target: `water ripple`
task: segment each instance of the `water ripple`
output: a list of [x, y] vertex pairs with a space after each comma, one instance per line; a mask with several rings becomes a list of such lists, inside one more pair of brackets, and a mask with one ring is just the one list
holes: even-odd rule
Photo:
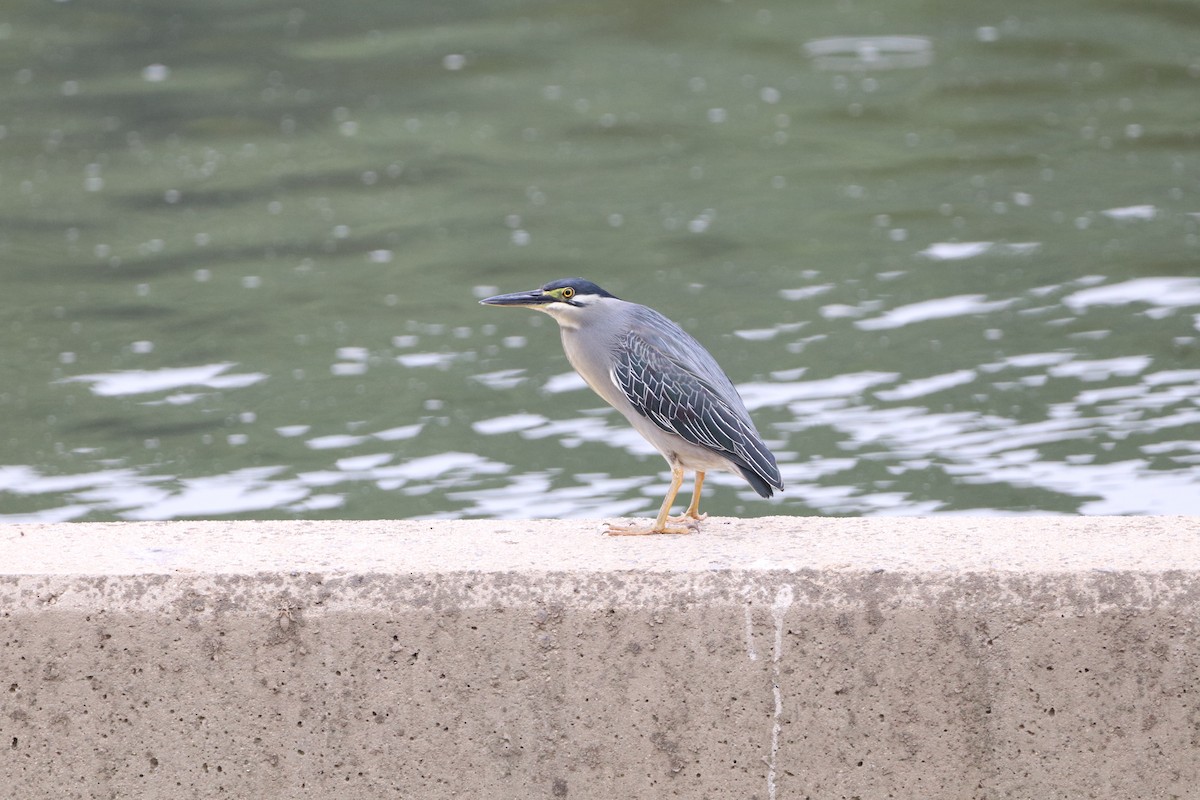
[[92, 384], [88, 387], [94, 394], [102, 396], [122, 396], [165, 391], [191, 386], [202, 386], [215, 389], [229, 389], [250, 386], [267, 379], [267, 375], [262, 373], [222, 374], [237, 365], [233, 363], [219, 363], [192, 367], [168, 368], [153, 370], [125, 370], [106, 373], [85, 374], [62, 379], [57, 383], [82, 382]]

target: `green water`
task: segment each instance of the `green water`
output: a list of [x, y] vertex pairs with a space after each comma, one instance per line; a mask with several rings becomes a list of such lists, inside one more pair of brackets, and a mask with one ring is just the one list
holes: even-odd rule
[[479, 307], [477, 298], [578, 274], [680, 321], [725, 364], [780, 461], [787, 491], [764, 502], [733, 476], [712, 476], [706, 509], [713, 514], [1200, 513], [1200, 6], [1194, 3], [596, 2], [407, 3], [14, 2], [0, 12], [0, 324], [0, 520], [215, 517], [611, 516], [652, 513], [668, 480], [665, 463], [569, 373], [552, 320], [530, 311]]

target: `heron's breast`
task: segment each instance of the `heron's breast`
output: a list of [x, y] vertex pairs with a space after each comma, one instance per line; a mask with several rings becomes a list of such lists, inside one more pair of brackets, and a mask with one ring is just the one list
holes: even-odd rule
[[578, 374], [582, 377], [592, 390], [608, 403], [624, 413], [630, 404], [611, 378], [612, 356], [596, 349], [595, 345], [585, 346], [581, 343], [577, 330], [562, 328], [562, 342], [567, 359]]

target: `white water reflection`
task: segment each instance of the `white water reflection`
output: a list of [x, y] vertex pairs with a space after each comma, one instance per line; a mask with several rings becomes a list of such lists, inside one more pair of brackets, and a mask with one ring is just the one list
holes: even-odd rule
[[537, 427], [523, 430], [519, 434], [522, 438], [530, 440], [552, 439], [560, 446], [573, 450], [585, 443], [597, 443], [623, 450], [631, 454], [641, 456], [658, 456], [658, 452], [639, 434], [626, 424], [623, 419], [615, 420], [616, 428], [608, 420], [615, 417], [615, 413], [605, 409], [598, 409], [595, 415], [571, 419], [549, 421]]
[[148, 401], [142, 401], [139, 405], [150, 406], [182, 406], [194, 403], [203, 398], [212, 396], [212, 393], [180, 392], [168, 396], [160, 400]]
[[153, 370], [125, 370], [108, 373], [85, 374], [62, 379], [57, 383], [83, 382], [90, 384], [89, 388], [94, 394], [102, 396], [121, 396], [166, 391], [191, 386], [201, 386], [214, 389], [225, 389], [242, 388], [266, 380], [267, 375], [262, 373], [223, 374], [237, 364], [231, 363], [219, 363], [192, 367], [168, 368]]
[[0, 466], [0, 491], [26, 496], [44, 494], [70, 493], [112, 483], [122, 483], [137, 479], [138, 473], [131, 469], [111, 469], [79, 474], [57, 475], [44, 475], [32, 467], [21, 465]]
[[969, 315], [979, 315], [1006, 308], [1015, 301], [1011, 299], [988, 301], [984, 295], [973, 294], [955, 296], [917, 302], [892, 309], [875, 318], [855, 321], [855, 325], [864, 330], [879, 330], [897, 328], [925, 321]]
[[289, 481], [270, 480], [286, 469], [281, 466], [240, 469], [228, 474], [182, 479], [173, 487], [143, 485], [135, 508], [121, 508], [132, 499], [130, 492], [94, 491], [89, 499], [99, 500], [102, 507], [118, 509], [120, 518], [131, 520], [158, 520], [246, 513], [284, 507], [304, 499], [310, 494], [308, 490]]
[[423, 423], [400, 426], [379, 431], [369, 434], [373, 437], [382, 441], [398, 441], [411, 439], [420, 434], [424, 427]]
[[426, 368], [430, 367], [440, 369], [448, 369], [459, 355], [455, 353], [425, 352], [400, 355], [395, 360], [403, 366], [411, 368]]
[[505, 369], [492, 372], [473, 375], [472, 379], [492, 389], [501, 390], [509, 389], [521, 384], [526, 380], [524, 369]]
[[977, 374], [975, 370], [965, 369], [949, 373], [913, 380], [889, 390], [882, 390], [874, 393], [879, 399], [890, 402], [910, 400], [974, 381]]
[[1033, 353], [1008, 356], [998, 362], [982, 364], [980, 369], [986, 372], [995, 372], [1006, 368], [1021, 369], [1034, 369], [1059, 364], [1065, 361], [1070, 361], [1073, 357], [1071, 353], [1063, 352], [1047, 352], [1045, 353]]
[[1033, 253], [1040, 248], [1040, 243], [1034, 242], [1009, 243], [1003, 244], [987, 241], [980, 242], [948, 242], [934, 243], [917, 254], [938, 261], [953, 261], [974, 258], [985, 254], [1028, 255]]
[[1085, 311], [1094, 306], [1117, 306], [1138, 303], [1170, 308], [1200, 305], [1200, 277], [1147, 277], [1080, 290], [1064, 297], [1062, 301], [1065, 305], [1078, 312]]
[[[762, 513], [798, 507], [826, 514], [1007, 513], [1044, 509], [1037, 498], [1060, 498], [1059, 507], [1089, 513], [1194, 512], [1200, 505], [1200, 369], [1162, 364], [1163, 357], [1134, 351], [1115, 354], [1071, 342], [1107, 344], [1120, 322], [1105, 319], [1090, 329], [1043, 337], [1045, 350], [996, 354], [993, 359], [965, 365], [952, 349], [921, 371], [864, 370], [811, 378], [816, 370], [789, 358], [765, 379], [738, 386], [778, 458], [788, 490], [769, 501], [758, 499], [736, 475], [712, 474], [712, 489]], [[348, 422], [337, 432], [288, 419], [262, 421], [283, 443], [293, 440], [321, 465], [298, 470], [279, 464], [184, 478], [114, 463], [90, 473], [48, 475], [28, 466], [0, 467], [0, 491], [21, 499], [28, 511], [1, 515], [0, 520], [57, 521], [96, 516], [120, 519], [157, 519], [263, 513], [306, 514], [335, 511], [364, 489], [429, 500], [425, 518], [492, 516], [609, 517], [652, 513], [669, 478], [658, 453], [614, 412], [599, 403], [573, 371], [538, 379], [545, 402], [525, 411], [494, 401], [486, 407], [505, 410], [465, 421], [482, 447], [538, 449], [534, 468], [518, 468], [488, 455], [455, 451], [405, 458], [402, 448], [447, 424], [448, 418], [430, 417], [370, 432], [362, 422]], [[1146, 277], [1108, 284], [1101, 275], [1036, 286], [1007, 299], [964, 293], [885, 308], [882, 298], [826, 304], [819, 320], [788, 320], [766, 327], [731, 331], [745, 346], [798, 354], [801, 345], [833, 346], [852, 329], [903, 333], [924, 321], [974, 315], [989, 319], [978, 327], [1003, 325], [997, 314], [1045, 310], [1042, 324], [1051, 326], [1136, 303], [1166, 310], [1200, 304], [1200, 278]], [[166, 398], [140, 404], [187, 405], [195, 398], [217, 395], [217, 389], [260, 382], [261, 372], [232, 373], [233, 363], [195, 367], [91, 374], [58, 381], [86, 381], [100, 398], [168, 391]], [[407, 364], [386, 357], [379, 362], [397, 370], [430, 365], [440, 372], [474, 361], [476, 350], [449, 351], [468, 328], [422, 329], [430, 352]], [[462, 376], [462, 381], [503, 395], [530, 380], [529, 365], [506, 357], [495, 362], [501, 368]], [[1007, 492], [1005, 504], [966, 506], [927, 487], [944, 483]], [[582, 464], [598, 447], [615, 452], [620, 471], [565, 475], [559, 472]], [[365, 365], [370, 357], [366, 347], [344, 346], [336, 349], [337, 364]], [[785, 291], [788, 299], [811, 299], [833, 292], [834, 284]], [[241, 411], [228, 419], [253, 425], [261, 413]], [[439, 414], [445, 403], [427, 397], [420, 407]], [[101, 453], [78, 447], [79, 456], [101, 458]], [[1149, 326], [1169, 317], [1142, 315]], [[554, 395], [573, 394], [566, 407]]]
[[502, 519], [537, 517], [549, 517], [562, 519], [579, 518], [617, 517], [644, 512], [656, 505], [654, 500], [627, 497], [629, 493], [644, 485], [645, 478], [612, 478], [606, 475], [575, 475], [578, 485], [556, 488], [550, 476], [544, 473], [526, 473], [512, 477], [512, 482], [500, 487], [466, 492], [450, 492], [447, 497], [462, 504], [461, 510], [454, 513], [433, 515], [428, 518], [455, 518], [461, 514]]
[[918, 254], [936, 260], [958, 260], [976, 257], [985, 253], [992, 247], [993, 242], [963, 242], [959, 243], [934, 243]]
[[1007, 464], [998, 459], [986, 463], [987, 473], [981, 474], [950, 466], [947, 471], [967, 483], [998, 480], [1019, 487], [1029, 487], [1060, 492], [1081, 498], [1079, 513], [1115, 515], [1148, 514], [1196, 514], [1196, 492], [1200, 490], [1200, 482], [1195, 475], [1184, 472], [1157, 472], [1149, 470], [1147, 459], [1137, 459], [1101, 465], [1077, 464], [1031, 460], [1017, 464]]
[[366, 472], [388, 463], [393, 460], [395, 454], [387, 453], [376, 453], [363, 455], [346, 457], [337, 460], [334, 465], [340, 470], [351, 472]]
[[734, 335], [741, 339], [749, 341], [767, 341], [775, 338], [782, 333], [791, 333], [799, 330], [809, 324], [806, 320], [800, 322], [780, 323], [769, 328], [735, 330]]
[[556, 375], [547, 380], [543, 387], [543, 391], [549, 394], [556, 394], [583, 390], [588, 388], [586, 383], [576, 372], [569, 372]]
[[0, 466], [0, 490], [33, 499], [42, 496], [61, 503], [48, 508], [16, 514], [0, 514], [0, 522], [66, 522], [96, 512], [127, 520], [162, 520], [195, 517], [206, 518], [284, 509], [299, 513], [337, 508], [344, 505], [346, 493], [356, 484], [371, 483], [387, 491], [400, 490], [411, 496], [469, 486], [482, 478], [506, 474], [511, 467], [470, 453], [447, 453], [391, 464], [393, 453], [378, 453], [336, 459], [333, 470], [293, 474], [283, 465], [236, 469], [227, 473], [186, 478], [149, 474], [133, 469], [116, 469], [62, 476], [46, 476], [27, 466]]
[[882, 36], [841, 36], [810, 40], [803, 45], [804, 50], [812, 59], [818, 69], [836, 71], [862, 71], [925, 67], [933, 62], [932, 41], [926, 36], [913, 36], [886, 35]]
[[[804, 382], [763, 392], [754, 386], [743, 387], [759, 407], [785, 403], [797, 421], [780, 426], [796, 432], [833, 428], [862, 458], [887, 464], [889, 474], [898, 478], [912, 471], [923, 475], [936, 468], [960, 482], [1056, 492], [1078, 498], [1082, 513], [1195, 513], [1200, 506], [1200, 473], [1186, 467], [1200, 448], [1187, 438], [1170, 447], [1152, 446], [1145, 453], [1176, 463], [1176, 470], [1157, 468], [1146, 458], [1133, 458], [1105, 464], [1094, 463], [1099, 455], [1113, 450], [1131, 436], [1175, 430], [1184, 435], [1200, 433], [1200, 370], [1172, 370], [1147, 374], [1138, 383], [1079, 392], [1073, 401], [1049, 405], [1047, 419], [1024, 421], [976, 412], [935, 413], [920, 405], [878, 409], [857, 401], [859, 392], [827, 397], [822, 403], [792, 401], [813, 392]], [[1147, 357], [1130, 357], [1098, 361], [1074, 360], [1067, 354], [1029, 354], [989, 366], [990, 371], [1050, 366], [1050, 378], [1077, 380], [1127, 378], [1141, 375], [1151, 362]], [[911, 513], [905, 493], [813, 491], [811, 486], [799, 486], [806, 502], [827, 513]], [[874, 392], [881, 400], [901, 401], [942, 391], [978, 379], [974, 370], [960, 370]], [[1040, 448], [1050, 447], [1074, 451], [1054, 457], [1045, 455]], [[942, 506], [918, 500], [914, 506], [927, 513]], [[796, 474], [790, 465], [784, 467], [785, 478]]]
[[311, 429], [311, 425], [301, 424], [295, 425], [288, 425], [276, 427], [275, 430], [280, 436], [290, 438], [304, 435]]
[[823, 398], [845, 398], [858, 396], [874, 386], [893, 381], [899, 377], [899, 373], [864, 372], [836, 376], [831, 378], [807, 381], [785, 381], [769, 383], [745, 383], [737, 386], [747, 408], [751, 410], [773, 406], [779, 406], [799, 400]]
[[780, 290], [780, 296], [789, 301], [800, 301], [826, 293], [834, 288], [834, 284], [820, 284], [792, 289], [788, 289]]
[[[966, 511], [944, 498], [922, 496], [911, 484], [940, 474], [960, 485], [998, 486], [1075, 498], [1075, 508], [1086, 513], [1194, 513], [1199, 495], [1200, 369], [1155, 369], [1149, 355], [1093, 359], [1058, 351], [1015, 354], [981, 366], [904, 379], [896, 372], [866, 371], [805, 381], [806, 368], [775, 371], [770, 381], [742, 383], [738, 388], [757, 418], [787, 417], [762, 429], [778, 456], [788, 491], [770, 501], [759, 500], [734, 476], [712, 475], [712, 484], [758, 506], [802, 504], [815, 512], [833, 514], [906, 514]], [[311, 451], [334, 451], [327, 468], [293, 473], [283, 465], [237, 469], [221, 474], [183, 478], [120, 467], [79, 474], [46, 475], [29, 466], [0, 466], [0, 491], [32, 501], [45, 497], [51, 507], [0, 516], [0, 520], [63, 521], [97, 513], [120, 519], [163, 519], [279, 511], [301, 514], [341, 509], [349, 493], [364, 485], [410, 497], [440, 497], [445, 506], [425, 517], [617, 516], [648, 513], [656, 505], [668, 477], [656, 451], [609, 409], [595, 405], [566, 420], [523, 411], [472, 422], [475, 433], [490, 438], [519, 437], [557, 451], [598, 444], [630, 455], [625, 476], [597, 473], [576, 475], [568, 484], [552, 470], [514, 471], [511, 465], [478, 454], [455, 451], [400, 460], [392, 449], [378, 449], [379, 441], [408, 441], [422, 434], [424, 421], [368, 433], [318, 435], [302, 441]], [[1022, 391], [1026, 377], [1060, 386], [1083, 383], [1064, 401], [1045, 404], [1043, 418], [1023, 419], [988, 411], [939, 411], [936, 396], [976, 384], [982, 392]], [[809, 453], [805, 443], [829, 430], [843, 454]], [[309, 425], [281, 425], [274, 428], [282, 439], [306, 436]], [[862, 468], [878, 464], [885, 476], [863, 483]], [[553, 454], [553, 464], [577, 464], [578, 455]], [[1112, 459], [1109, 454], [1132, 447], [1131, 456]], [[1166, 441], [1135, 441], [1150, 434]], [[1021, 511], [980, 507], [976, 511]]]
[[1049, 367], [1048, 374], [1053, 377], [1072, 377], [1091, 382], [1106, 380], [1115, 377], [1128, 377], [1144, 371], [1152, 362], [1149, 356], [1126, 356], [1117, 358], [1098, 360], [1072, 360]]
[[477, 432], [483, 435], [494, 435], [530, 429], [539, 427], [549, 422], [546, 417], [535, 414], [516, 414], [482, 420], [472, 423], [472, 428]]
[[341, 434], [331, 434], [315, 437], [305, 441], [305, 445], [311, 449], [316, 450], [342, 449], [356, 446], [368, 441], [370, 437], [363, 435]]
[[1117, 220], [1133, 220], [1146, 221], [1154, 219], [1157, 215], [1158, 211], [1156, 207], [1152, 205], [1137, 205], [1125, 207], [1112, 208], [1101, 211], [1104, 216]]

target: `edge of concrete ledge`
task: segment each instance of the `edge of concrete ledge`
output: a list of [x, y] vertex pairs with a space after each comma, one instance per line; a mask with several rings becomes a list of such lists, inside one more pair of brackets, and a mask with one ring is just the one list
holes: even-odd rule
[[251, 574], [273, 571], [333, 573], [571, 571], [707, 572], [725, 570], [772, 571], [812, 570], [959, 573], [998, 572], [1035, 573], [1200, 570], [1200, 517], [1107, 517], [1011, 516], [1003, 517], [922, 517], [826, 518], [813, 517], [709, 518], [694, 535], [605, 537], [601, 520], [329, 521], [195, 521], [0, 525], [0, 575], [134, 575], [186, 573]]

